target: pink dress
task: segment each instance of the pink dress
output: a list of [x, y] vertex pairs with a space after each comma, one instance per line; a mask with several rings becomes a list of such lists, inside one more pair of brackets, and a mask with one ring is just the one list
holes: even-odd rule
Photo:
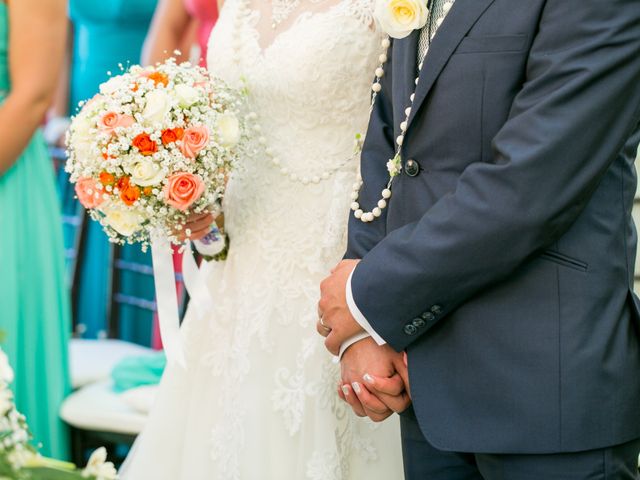
[[218, 17], [218, 11], [217, 0], [183, 0], [188, 13], [198, 22], [197, 39], [201, 52], [201, 65], [205, 66], [207, 55], [207, 44], [212, 29]]

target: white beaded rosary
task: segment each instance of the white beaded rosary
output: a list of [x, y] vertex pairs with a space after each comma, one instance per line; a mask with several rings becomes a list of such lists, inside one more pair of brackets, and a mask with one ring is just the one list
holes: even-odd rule
[[[391, 187], [394, 178], [400, 174], [402, 170], [402, 147], [404, 140], [415, 97], [415, 88], [414, 91], [410, 96], [409, 106], [405, 109], [405, 118], [400, 124], [400, 134], [396, 139], [396, 148], [394, 157], [388, 161], [387, 166], [389, 173], [389, 180], [386, 186], [382, 191], [380, 200], [377, 202], [377, 206], [370, 211], [364, 211], [358, 201], [360, 190], [362, 188], [363, 182], [361, 175], [359, 174], [356, 182], [353, 186], [353, 191], [351, 195], [352, 202], [351, 207], [355, 217], [365, 223], [371, 222], [382, 215], [382, 211], [387, 207], [388, 202], [392, 195]], [[377, 94], [380, 92], [382, 87], [380, 81], [385, 73], [384, 66], [387, 60], [387, 52], [390, 45], [390, 39], [386, 38], [381, 42], [385, 52], [379, 58], [380, 64], [375, 71], [375, 79], [371, 88], [373, 92], [372, 97], [371, 110], [373, 110]], [[445, 17], [451, 8], [454, 2], [450, 0], [444, 4], [443, 12], [440, 17], [435, 21], [437, 28], [441, 25]], [[436, 32], [431, 30], [431, 11], [429, 15], [428, 45], [429, 45]], [[418, 73], [422, 70], [423, 64], [428, 50], [428, 46], [418, 66]], [[418, 75], [415, 80], [416, 89], [419, 83], [420, 76]]]

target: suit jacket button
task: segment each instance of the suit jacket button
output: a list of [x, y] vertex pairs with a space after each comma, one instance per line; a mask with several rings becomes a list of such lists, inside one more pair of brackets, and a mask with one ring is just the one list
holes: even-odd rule
[[406, 324], [404, 328], [404, 333], [411, 336], [416, 334], [418, 330], [413, 324]]
[[431, 312], [426, 312], [421, 315], [422, 319], [423, 319], [428, 322], [433, 322], [435, 319], [435, 315]]
[[404, 170], [409, 177], [414, 177], [418, 175], [420, 170], [420, 166], [418, 162], [412, 159], [410, 159], [406, 161], [404, 166]]
[[433, 305], [430, 310], [434, 315], [438, 315], [442, 313], [442, 307], [439, 305]]
[[421, 328], [425, 326], [426, 324], [426, 322], [421, 318], [415, 318], [412, 322], [413, 326], [414, 326], [417, 328]]

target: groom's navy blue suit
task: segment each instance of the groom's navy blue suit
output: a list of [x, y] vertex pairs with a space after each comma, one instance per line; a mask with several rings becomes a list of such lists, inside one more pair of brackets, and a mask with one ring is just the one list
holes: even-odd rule
[[[365, 224], [351, 217], [347, 258], [362, 258], [352, 277], [354, 301], [375, 330], [397, 351], [407, 350], [414, 411], [423, 435], [436, 449], [460, 452], [538, 454], [584, 451], [620, 444], [640, 437], [640, 303], [632, 290], [637, 238], [631, 214], [636, 183], [634, 160], [640, 137], [640, 0], [457, 0], [435, 37], [424, 65], [405, 141], [403, 161], [414, 160], [421, 166], [417, 173], [404, 171], [393, 183], [393, 196], [381, 219]], [[359, 202], [366, 210], [374, 207], [388, 179], [386, 163], [394, 154], [394, 142], [415, 84], [418, 31], [407, 38], [394, 41], [381, 93], [375, 105], [362, 156], [363, 187]]]

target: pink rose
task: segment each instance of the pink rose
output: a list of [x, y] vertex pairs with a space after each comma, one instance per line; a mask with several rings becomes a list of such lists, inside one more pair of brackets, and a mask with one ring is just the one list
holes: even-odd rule
[[128, 115], [119, 114], [114, 112], [106, 112], [100, 119], [98, 123], [99, 128], [104, 132], [111, 134], [113, 134], [116, 128], [121, 127], [128, 127], [134, 124], [135, 120], [132, 116]]
[[203, 180], [197, 175], [184, 172], [179, 172], [168, 177], [168, 181], [163, 190], [167, 203], [178, 210], [185, 211], [202, 195], [205, 189]]
[[99, 182], [91, 178], [80, 178], [75, 185], [75, 191], [80, 202], [85, 208], [89, 209], [98, 207], [99, 205], [103, 203], [104, 199], [102, 195], [102, 191], [98, 187]]
[[182, 153], [188, 158], [195, 158], [201, 150], [205, 148], [209, 141], [209, 133], [206, 126], [197, 126], [188, 128], [184, 131], [184, 135], [180, 147]]

